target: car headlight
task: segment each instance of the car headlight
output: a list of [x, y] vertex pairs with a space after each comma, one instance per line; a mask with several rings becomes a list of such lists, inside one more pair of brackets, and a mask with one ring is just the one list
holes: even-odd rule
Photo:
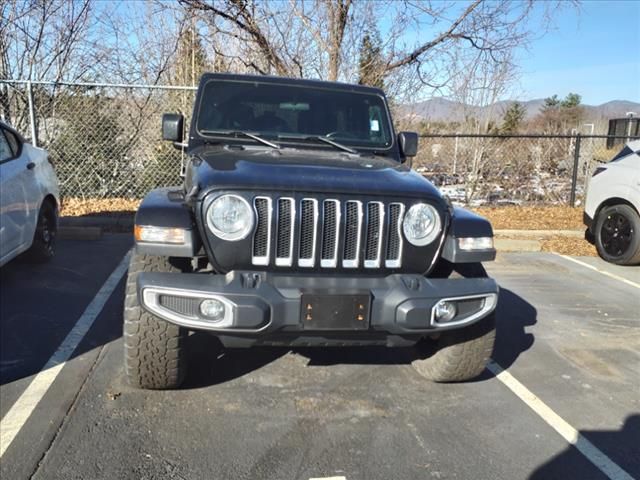
[[207, 211], [206, 216], [207, 225], [214, 235], [224, 240], [233, 241], [241, 240], [247, 237], [253, 228], [255, 220], [253, 211], [248, 202], [243, 198], [239, 196], [230, 194], [226, 194], [219, 197], [212, 202]]
[[424, 203], [420, 203], [412, 206], [405, 215], [403, 223], [403, 231], [405, 236], [410, 243], [416, 246], [424, 246], [434, 241], [441, 230], [441, 220], [437, 210], [432, 206]]

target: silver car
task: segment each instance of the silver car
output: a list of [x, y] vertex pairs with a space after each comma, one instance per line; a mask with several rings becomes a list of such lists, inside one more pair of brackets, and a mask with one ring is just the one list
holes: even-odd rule
[[25, 141], [19, 133], [4, 123], [0, 122], [0, 267], [24, 251], [29, 259], [36, 262], [45, 262], [52, 258], [55, 252], [55, 243], [60, 205], [58, 181], [47, 151], [33, 146]]

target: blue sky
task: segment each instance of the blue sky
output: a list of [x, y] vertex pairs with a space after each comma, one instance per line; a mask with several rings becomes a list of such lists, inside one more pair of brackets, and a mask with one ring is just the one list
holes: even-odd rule
[[555, 19], [555, 28], [540, 39], [534, 41], [528, 52], [522, 51], [518, 57], [522, 72], [520, 85], [514, 89], [514, 97], [524, 100], [545, 97], [555, 94], [563, 96], [570, 92], [582, 94], [584, 104], [599, 104], [612, 100], [629, 100], [640, 102], [640, 1], [602, 1], [586, 0], [581, 5], [579, 14], [572, 8], [564, 8]]

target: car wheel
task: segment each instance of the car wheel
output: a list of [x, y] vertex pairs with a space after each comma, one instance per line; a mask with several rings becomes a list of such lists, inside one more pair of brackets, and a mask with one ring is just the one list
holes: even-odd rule
[[49, 201], [45, 201], [40, 209], [38, 216], [37, 224], [32, 245], [25, 255], [28, 260], [37, 263], [43, 263], [49, 261], [55, 254], [55, 250], [57, 231], [57, 216], [55, 206]]
[[131, 259], [127, 278], [124, 311], [124, 349], [125, 373], [130, 384], [135, 387], [147, 389], [168, 389], [180, 387], [186, 372], [186, 358], [184, 344], [188, 331], [155, 316], [143, 309], [139, 303], [136, 284], [138, 275], [142, 272], [177, 272], [182, 271], [170, 263], [168, 258], [164, 257], [134, 254]]
[[604, 207], [597, 217], [595, 232], [595, 242], [598, 254], [605, 261], [621, 265], [634, 265], [640, 263], [640, 216], [631, 206], [622, 204]]
[[[496, 327], [495, 312], [471, 325], [460, 329], [441, 332], [436, 338], [425, 338], [416, 344], [416, 358], [412, 363], [413, 367], [424, 377], [435, 382], [460, 382], [472, 379], [478, 376], [482, 373], [490, 359], [494, 348]], [[481, 264], [456, 264], [449, 278], [486, 278], [487, 274]]]

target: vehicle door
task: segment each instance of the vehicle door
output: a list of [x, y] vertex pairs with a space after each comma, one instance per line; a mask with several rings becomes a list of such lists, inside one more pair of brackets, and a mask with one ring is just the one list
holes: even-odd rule
[[640, 210], [640, 141], [629, 142], [629, 145], [634, 152], [622, 161], [628, 165], [630, 174], [631, 182], [629, 194], [629, 200], [639, 212]]
[[28, 154], [19, 138], [12, 132], [0, 126], [0, 259], [10, 255], [17, 250], [24, 250], [25, 242], [30, 242], [32, 238], [26, 238], [26, 232], [33, 231], [30, 224], [37, 218], [37, 212], [33, 212], [34, 207], [37, 203], [39, 194], [33, 169], [36, 165], [28, 159]]

